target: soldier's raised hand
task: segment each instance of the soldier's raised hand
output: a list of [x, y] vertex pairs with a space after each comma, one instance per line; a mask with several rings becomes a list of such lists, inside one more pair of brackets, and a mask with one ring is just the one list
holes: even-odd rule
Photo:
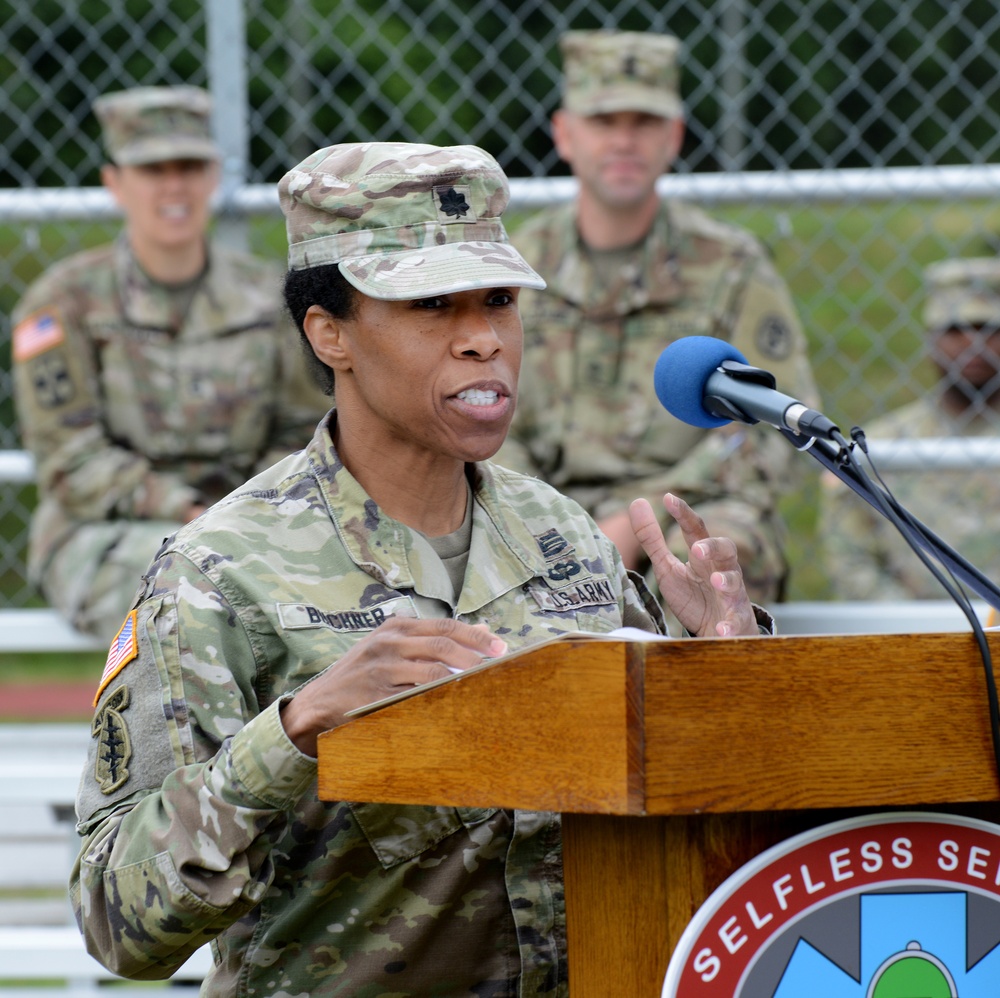
[[759, 631], [753, 607], [745, 588], [734, 541], [724, 537], [711, 537], [702, 518], [682, 499], [667, 492], [663, 500], [665, 509], [678, 523], [689, 551], [689, 561], [683, 562], [670, 551], [649, 502], [644, 499], [634, 500], [629, 509], [632, 526], [637, 538], [648, 555], [664, 601], [689, 633], [699, 636], [758, 636]]

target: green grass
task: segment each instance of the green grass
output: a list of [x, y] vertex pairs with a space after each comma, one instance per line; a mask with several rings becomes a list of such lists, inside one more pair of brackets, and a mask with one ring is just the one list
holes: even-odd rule
[[93, 681], [95, 689], [100, 678], [106, 657], [106, 652], [38, 653], [9, 653], [0, 653], [0, 684], [80, 682]]

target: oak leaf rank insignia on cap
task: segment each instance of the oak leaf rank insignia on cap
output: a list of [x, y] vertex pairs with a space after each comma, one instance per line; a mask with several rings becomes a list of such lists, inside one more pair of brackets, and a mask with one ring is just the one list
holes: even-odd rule
[[546, 284], [510, 243], [500, 217], [509, 200], [509, 183], [497, 161], [482, 149], [470, 145], [443, 147], [417, 143], [369, 142], [336, 145], [320, 149], [289, 171], [278, 184], [280, 203], [286, 218], [290, 269], [297, 270], [335, 264], [355, 289], [375, 299], [404, 300], [492, 287], [527, 287], [542, 290]]
[[475, 216], [469, 217], [471, 208], [467, 198], [469, 193], [468, 188], [457, 188], [452, 186], [445, 188], [435, 188], [434, 193], [439, 200], [440, 210], [443, 216], [442, 221], [447, 222], [466, 220], [475, 221]]

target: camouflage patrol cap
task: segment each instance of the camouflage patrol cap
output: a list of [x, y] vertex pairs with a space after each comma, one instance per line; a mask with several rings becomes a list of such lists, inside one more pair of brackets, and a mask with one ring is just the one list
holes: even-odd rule
[[94, 111], [102, 126], [104, 142], [110, 159], [119, 166], [132, 166], [177, 159], [215, 160], [219, 158], [219, 151], [212, 138], [210, 118], [212, 106], [210, 95], [203, 89], [192, 86], [142, 87], [102, 95], [94, 103]]
[[679, 91], [678, 61], [680, 42], [673, 36], [639, 32], [569, 31], [559, 39], [563, 60], [563, 107], [568, 111], [585, 116], [622, 111], [639, 111], [667, 118], [679, 117], [684, 113]]
[[930, 331], [985, 323], [1000, 325], [1000, 258], [985, 257], [947, 260], [930, 265], [924, 273], [927, 293], [924, 312], [925, 327]]
[[510, 198], [507, 178], [493, 157], [474, 145], [439, 147], [425, 144], [368, 142], [336, 145], [320, 149], [287, 173], [277, 186], [286, 221], [291, 271], [336, 263], [348, 281], [361, 292], [376, 299], [403, 300], [473, 289], [506, 286], [545, 288], [545, 284], [509, 242], [500, 217]]

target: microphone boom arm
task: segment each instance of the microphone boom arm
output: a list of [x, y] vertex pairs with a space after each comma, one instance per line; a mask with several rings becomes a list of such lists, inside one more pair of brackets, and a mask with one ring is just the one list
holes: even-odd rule
[[[873, 486], [882, 498], [903, 521], [912, 540], [939, 560], [955, 577], [963, 582], [993, 608], [1000, 611], [1000, 588], [902, 506], [889, 494], [877, 486]], [[840, 459], [841, 448], [829, 441], [794, 433], [779, 426], [779, 432], [799, 450], [808, 452], [884, 517], [885, 514], [871, 492], [871, 487], [847, 464]]]

